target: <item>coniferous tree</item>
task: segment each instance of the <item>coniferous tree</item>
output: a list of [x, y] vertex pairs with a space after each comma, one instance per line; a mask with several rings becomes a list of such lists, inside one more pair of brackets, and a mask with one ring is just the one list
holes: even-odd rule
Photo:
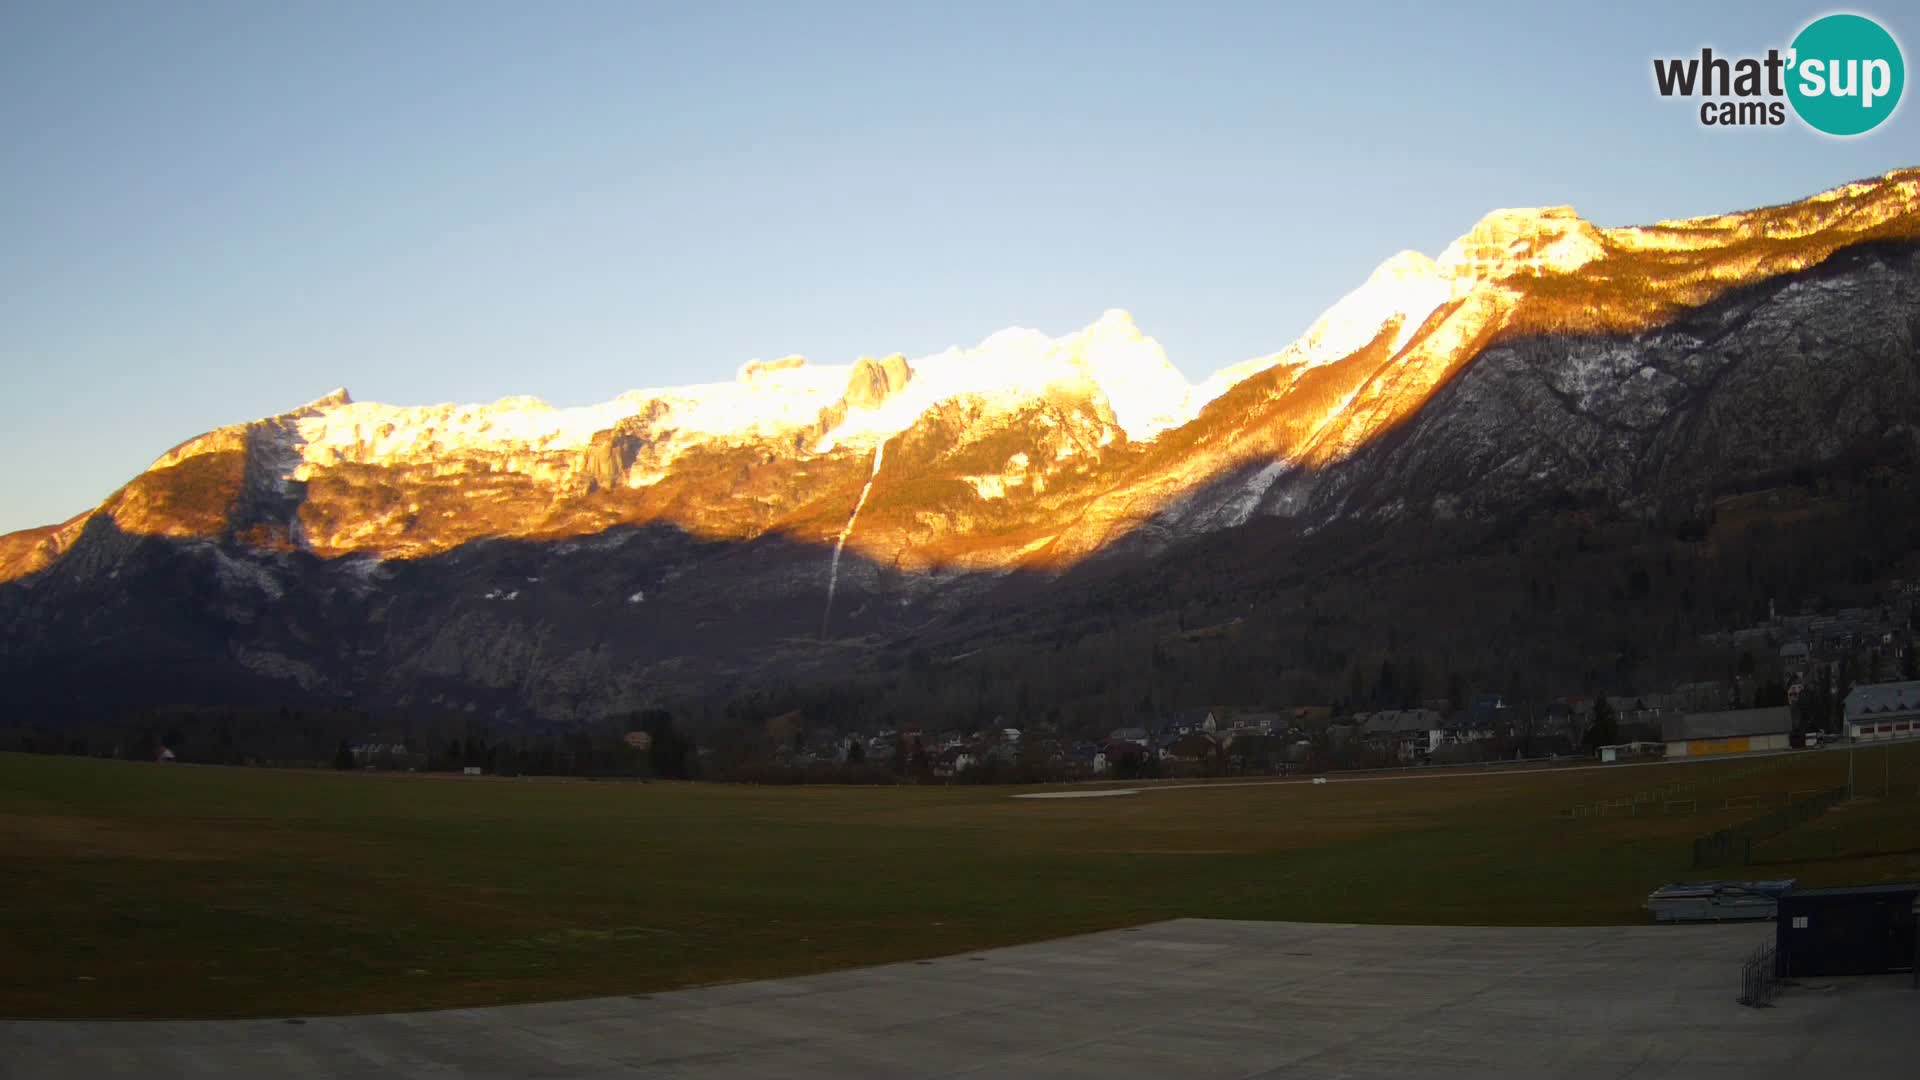
[[1592, 720], [1586, 732], [1585, 743], [1590, 750], [1617, 742], [1618, 738], [1617, 715], [1607, 698], [1603, 695], [1596, 697]]

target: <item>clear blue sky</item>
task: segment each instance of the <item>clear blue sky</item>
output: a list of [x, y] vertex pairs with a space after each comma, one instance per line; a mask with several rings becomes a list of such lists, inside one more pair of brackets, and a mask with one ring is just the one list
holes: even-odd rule
[[[865, 353], [933, 351], [1016, 323], [1062, 333], [1125, 306], [1191, 376], [1280, 347], [1387, 255], [1409, 246], [1433, 254], [1491, 207], [1568, 203], [1605, 226], [1782, 201], [1920, 160], [1913, 103], [1871, 136], [1843, 143], [1794, 129], [1710, 130], [1651, 90], [1651, 57], [1782, 45], [1824, 6], [1799, 4], [1332, 5], [1168, 3], [598, 4], [0, 0], [0, 531], [58, 520], [92, 505], [174, 443], [213, 426], [278, 412], [344, 383], [358, 397], [411, 404], [531, 394], [565, 405], [604, 399], [631, 387], [728, 378], [745, 359], [799, 352], [828, 363]], [[1878, 16], [1915, 52], [1920, 16], [1888, 3], [1854, 9]]]

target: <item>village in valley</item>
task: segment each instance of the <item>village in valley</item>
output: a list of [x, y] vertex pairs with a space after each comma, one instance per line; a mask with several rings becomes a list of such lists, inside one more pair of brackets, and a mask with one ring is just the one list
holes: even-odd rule
[[0, 732], [0, 745], [28, 752], [170, 761], [412, 772], [712, 780], [770, 784], [1025, 783], [1295, 775], [1371, 769], [1415, 769], [1574, 759], [1613, 763], [1811, 748], [1831, 744], [1920, 737], [1920, 584], [1894, 581], [1879, 589], [1880, 603], [1813, 614], [1776, 614], [1754, 625], [1702, 635], [1705, 654], [1718, 657], [1727, 674], [1630, 692], [1533, 697], [1472, 689], [1453, 678], [1444, 697], [1415, 696], [1420, 679], [1382, 668], [1372, 693], [1333, 700], [1207, 702], [1136, 709], [1108, 729], [1097, 713], [1037, 708], [912, 723], [817, 705], [741, 709], [724, 723], [654, 707], [570, 730], [480, 723], [459, 715], [402, 720], [365, 713], [169, 709], [133, 716], [111, 730], [58, 740], [33, 729]]
[[1735, 659], [1732, 676], [1630, 694], [1570, 695], [1533, 703], [1486, 692], [1464, 700], [1428, 699], [1402, 708], [1350, 709], [1327, 703], [1200, 704], [1099, 735], [1071, 734], [1046, 721], [1020, 726], [1002, 718], [975, 731], [906, 727], [863, 733], [809, 725], [798, 711], [772, 718], [766, 730], [775, 748], [769, 761], [745, 767], [750, 778], [806, 782], [831, 779], [837, 770], [954, 782], [1056, 781], [1297, 774], [1339, 770], [1480, 764], [1525, 759], [1583, 757], [1609, 762], [1786, 750], [1830, 743], [1920, 737], [1920, 624], [1920, 583], [1891, 582], [1882, 604], [1818, 614], [1777, 615], [1750, 627], [1706, 635], [1705, 643]]

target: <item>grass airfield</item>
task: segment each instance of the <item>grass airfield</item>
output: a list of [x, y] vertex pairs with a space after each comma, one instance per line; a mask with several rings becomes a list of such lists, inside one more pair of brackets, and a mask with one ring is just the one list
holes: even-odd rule
[[[215, 1017], [376, 1012], [627, 994], [937, 956], [1181, 917], [1404, 924], [1595, 925], [1643, 923], [1645, 893], [1666, 881], [1722, 876], [1797, 877], [1809, 885], [1920, 878], [1920, 745], [1858, 751], [1859, 800], [1761, 849], [1762, 865], [1702, 872], [1688, 868], [1688, 839], [1756, 813], [1716, 807], [1846, 782], [1846, 752], [1801, 752], [1755, 772], [1751, 760], [1331, 782], [1147, 787], [1135, 796], [1085, 799], [1013, 799], [1016, 789], [971, 787], [833, 788], [567, 782], [194, 767], [0, 754], [0, 1014], [19, 1017]], [[1623, 798], [1678, 782], [1697, 783], [1695, 814], [1567, 818], [1571, 804]], [[1908, 798], [1879, 799], [1883, 774]]]

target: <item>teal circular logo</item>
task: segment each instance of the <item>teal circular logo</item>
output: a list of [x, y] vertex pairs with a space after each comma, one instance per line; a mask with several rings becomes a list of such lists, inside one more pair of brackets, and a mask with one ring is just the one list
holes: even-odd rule
[[1904, 60], [1897, 41], [1874, 20], [1855, 14], [1832, 14], [1809, 23], [1793, 40], [1788, 96], [1798, 116], [1815, 129], [1834, 136], [1853, 136], [1872, 130], [1894, 112], [1904, 87]]

